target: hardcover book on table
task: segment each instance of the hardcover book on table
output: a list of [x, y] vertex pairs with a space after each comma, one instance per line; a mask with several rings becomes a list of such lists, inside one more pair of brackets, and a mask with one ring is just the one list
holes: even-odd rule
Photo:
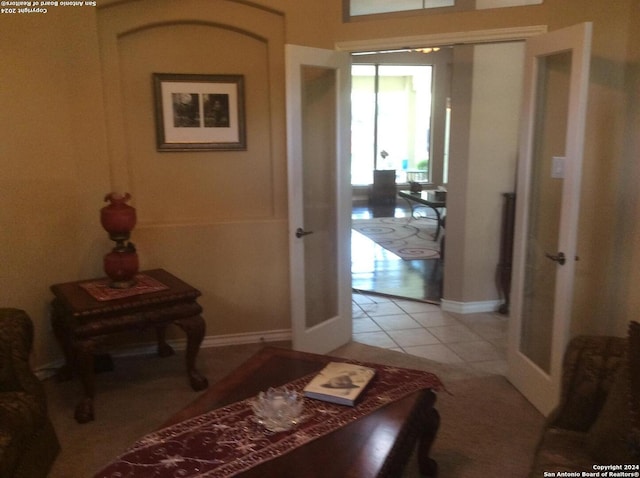
[[358, 398], [375, 375], [375, 370], [371, 368], [349, 363], [334, 362], [330, 362], [307, 384], [303, 391], [304, 395], [307, 397], [344, 405], [354, 406]]

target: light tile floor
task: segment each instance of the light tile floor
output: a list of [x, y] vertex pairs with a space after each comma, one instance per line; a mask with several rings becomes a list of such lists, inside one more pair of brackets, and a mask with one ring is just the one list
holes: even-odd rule
[[394, 350], [422, 357], [443, 363], [467, 365], [490, 373], [506, 374], [507, 318], [496, 313], [456, 314], [442, 311], [438, 305], [396, 298], [390, 298], [354, 292], [352, 301], [353, 315], [353, 340], [360, 343]]

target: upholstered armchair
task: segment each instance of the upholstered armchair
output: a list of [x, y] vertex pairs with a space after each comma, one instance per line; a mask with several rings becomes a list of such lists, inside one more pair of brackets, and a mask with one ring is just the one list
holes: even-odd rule
[[45, 478], [59, 450], [59, 443], [51, 422], [47, 414], [46, 401], [42, 384], [30, 369], [29, 358], [33, 342], [34, 331], [32, 322], [25, 312], [17, 309], [0, 308], [0, 478]]
[[640, 324], [632, 322], [629, 328], [629, 338], [597, 336], [578, 336], [571, 341], [564, 356], [561, 401], [555, 412], [549, 416], [536, 452], [531, 478], [543, 476], [544, 472], [554, 471], [593, 472], [593, 464], [631, 464], [640, 462], [640, 411], [639, 407], [640, 393]]

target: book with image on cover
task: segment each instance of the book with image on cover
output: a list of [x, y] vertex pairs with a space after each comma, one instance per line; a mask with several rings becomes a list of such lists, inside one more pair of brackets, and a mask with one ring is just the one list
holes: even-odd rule
[[307, 397], [344, 405], [354, 406], [358, 398], [375, 375], [375, 370], [371, 368], [354, 364], [338, 362], [330, 362], [305, 386], [303, 393]]

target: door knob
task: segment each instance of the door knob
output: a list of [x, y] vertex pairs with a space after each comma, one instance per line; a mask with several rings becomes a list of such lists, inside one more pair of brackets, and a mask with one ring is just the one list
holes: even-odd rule
[[561, 265], [565, 265], [566, 259], [565, 255], [563, 252], [559, 252], [557, 255], [553, 255], [548, 253], [545, 254], [546, 257], [556, 262]]
[[297, 229], [295, 234], [297, 238], [303, 237], [304, 236], [309, 235], [313, 233], [313, 231], [306, 231], [301, 228], [297, 228]]

